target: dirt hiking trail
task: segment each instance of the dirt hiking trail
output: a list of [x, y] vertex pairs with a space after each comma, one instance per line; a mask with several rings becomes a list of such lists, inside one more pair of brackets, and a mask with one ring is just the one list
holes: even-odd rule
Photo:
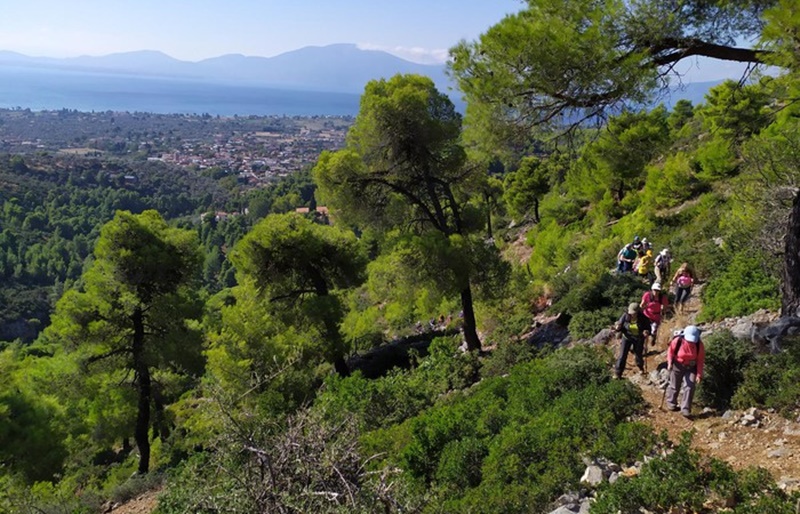
[[704, 454], [723, 460], [738, 470], [753, 466], [762, 467], [768, 470], [780, 486], [792, 490], [800, 489], [800, 424], [795, 420], [788, 420], [776, 413], [757, 410], [718, 412], [700, 407], [695, 399], [692, 419], [686, 419], [678, 412], [672, 412], [661, 406], [664, 390], [648, 375], [652, 371], [666, 366], [666, 351], [673, 332], [694, 323], [701, 306], [698, 287], [685, 306], [683, 313], [670, 316], [662, 323], [656, 344], [645, 349], [647, 375], [640, 374], [635, 366], [633, 355], [629, 356], [624, 377], [640, 387], [648, 408], [641, 418], [658, 432], [666, 431], [671, 441], [678, 442], [681, 432], [694, 431], [692, 446]]

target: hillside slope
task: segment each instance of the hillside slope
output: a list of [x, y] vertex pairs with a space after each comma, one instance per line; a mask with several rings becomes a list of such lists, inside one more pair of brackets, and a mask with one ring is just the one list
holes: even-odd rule
[[[755, 466], [766, 469], [781, 487], [789, 491], [800, 490], [800, 423], [783, 418], [776, 413], [756, 410], [718, 412], [696, 407], [694, 420], [688, 420], [677, 413], [665, 410], [661, 403], [663, 395], [662, 380], [665, 375], [666, 347], [672, 331], [694, 323], [701, 308], [699, 293], [703, 285], [699, 285], [684, 314], [672, 317], [663, 323], [662, 336], [654, 347], [650, 348], [646, 356], [648, 374], [638, 375], [631, 356], [624, 375], [626, 379], [640, 388], [647, 405], [639, 420], [651, 426], [658, 433], [665, 432], [670, 440], [677, 444], [682, 433], [688, 431], [693, 432], [692, 446], [701, 453], [728, 462], [736, 471]], [[150, 514], [156, 509], [159, 490], [150, 490], [123, 504], [111, 505], [108, 511], [117, 514]], [[709, 331], [722, 328], [721, 324], [706, 327]], [[609, 344], [616, 351], [617, 340], [612, 340]]]

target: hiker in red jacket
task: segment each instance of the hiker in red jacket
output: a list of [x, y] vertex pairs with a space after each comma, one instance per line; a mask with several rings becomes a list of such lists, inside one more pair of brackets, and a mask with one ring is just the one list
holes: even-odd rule
[[661, 286], [659, 282], [654, 282], [651, 287], [651, 290], [644, 293], [641, 300], [640, 306], [645, 316], [650, 320], [651, 324], [650, 332], [651, 336], [651, 345], [655, 345], [657, 332], [660, 323], [663, 315], [669, 304], [668, 296], [661, 290]]
[[[665, 393], [667, 408], [672, 411], [680, 410], [683, 416], [689, 418], [691, 414], [691, 407], [696, 385], [700, 382], [703, 374], [705, 352], [700, 336], [700, 328], [690, 324], [681, 334], [674, 337], [670, 342], [667, 354], [667, 363], [670, 374], [668, 387]], [[684, 390], [679, 408], [677, 402], [679, 393], [682, 386]]]

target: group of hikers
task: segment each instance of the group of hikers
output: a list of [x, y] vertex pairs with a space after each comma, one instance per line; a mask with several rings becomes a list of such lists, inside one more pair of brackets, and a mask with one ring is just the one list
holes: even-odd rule
[[[627, 243], [618, 253], [616, 272], [621, 273], [635, 273], [647, 283], [651, 283], [654, 290], [660, 291], [670, 274], [673, 259], [669, 248], [663, 248], [654, 258], [652, 245], [647, 238], [640, 239], [637, 234], [631, 243]], [[675, 286], [675, 302], [678, 313], [682, 312], [695, 280], [695, 276], [688, 263], [683, 262], [672, 277], [670, 284]]]
[[[615, 324], [614, 329], [621, 334], [620, 350], [615, 366], [615, 376], [621, 379], [628, 355], [633, 350], [636, 364], [640, 372], [645, 373], [644, 350], [649, 339], [651, 345], [655, 345], [659, 326], [669, 307], [669, 298], [662, 285], [669, 276], [672, 258], [668, 248], [664, 248], [654, 260], [651, 245], [646, 238], [641, 240], [636, 236], [633, 242], [625, 245], [619, 253], [617, 269], [619, 273], [634, 272], [651, 284], [650, 289], [643, 294], [640, 302], [631, 303]], [[690, 417], [695, 385], [699, 382], [703, 372], [704, 352], [700, 338], [700, 331], [694, 324], [675, 334], [670, 341], [667, 352], [667, 366], [670, 374], [669, 385], [665, 393], [667, 407], [671, 410], [680, 410], [684, 416]], [[682, 313], [695, 279], [694, 273], [685, 261], [673, 275], [670, 284], [675, 286], [675, 301], [677, 312]], [[676, 400], [682, 387], [683, 395], [679, 408]]]
[[652, 243], [646, 238], [640, 239], [639, 236], [635, 236], [633, 242], [627, 244], [618, 252], [617, 261], [617, 272], [622, 273], [632, 272], [636, 274], [644, 280], [651, 282], [656, 281], [662, 283], [669, 273], [672, 259], [671, 253], [667, 247], [663, 249], [654, 257]]

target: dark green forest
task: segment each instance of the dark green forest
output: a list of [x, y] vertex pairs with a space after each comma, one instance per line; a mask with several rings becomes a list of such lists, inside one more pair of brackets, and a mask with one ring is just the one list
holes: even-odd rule
[[[794, 513], [800, 495], [782, 490], [763, 468], [739, 469], [691, 449], [691, 432], [674, 441], [640, 420], [646, 402], [632, 381], [612, 379], [612, 350], [590, 342], [650, 286], [636, 276], [613, 273], [619, 249], [639, 234], [691, 265], [704, 285], [698, 324], [764, 310], [797, 317], [800, 304], [800, 107], [799, 5], [782, 0], [659, 1], [530, 0], [474, 41], [463, 41], [451, 49], [450, 70], [468, 104], [463, 116], [426, 76], [400, 75], [368, 82], [343, 149], [321, 152], [314, 166], [263, 187], [249, 189], [235, 179], [117, 156], [86, 157], [44, 153], [0, 155], [0, 512], [91, 514], [150, 490], [160, 491], [155, 513], [535, 513], [555, 510], [560, 496], [587, 488], [579, 482], [588, 460], [642, 465], [640, 474], [593, 488], [590, 512], [681, 512]], [[775, 355], [722, 331], [706, 339], [708, 368], [696, 399], [699, 409], [761, 408], [793, 420], [800, 414], [800, 342], [789, 338]], [[697, 56], [751, 63], [747, 76], [713, 87], [701, 104], [660, 102], [675, 74], [674, 63]], [[560, 315], [572, 342], [532, 344], [526, 336], [537, 315]]]

